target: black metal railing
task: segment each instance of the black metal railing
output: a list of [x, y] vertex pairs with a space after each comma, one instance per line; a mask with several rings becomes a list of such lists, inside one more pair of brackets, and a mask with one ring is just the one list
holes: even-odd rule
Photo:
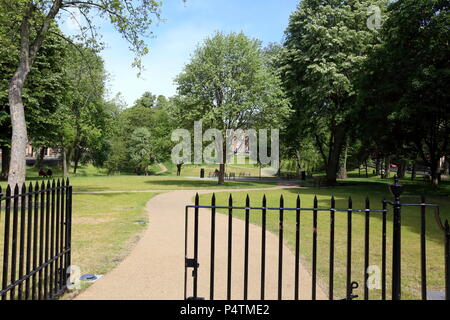
[[71, 263], [71, 232], [72, 210], [72, 188], [68, 181], [59, 180], [37, 183], [33, 186], [30, 182], [28, 189], [25, 184], [20, 188], [16, 185], [13, 190], [9, 185], [4, 193], [0, 187], [0, 226], [4, 232], [3, 236], [0, 240], [0, 246], [3, 250], [2, 261], [2, 272], [0, 296], [2, 300], [44, 300], [53, 299], [61, 295], [67, 288], [67, 270]]
[[[364, 257], [364, 283], [367, 284], [369, 275], [368, 270], [371, 258], [370, 253], [370, 232], [371, 216], [375, 214], [381, 216], [381, 300], [387, 300], [387, 222], [388, 206], [393, 206], [392, 231], [392, 287], [391, 296], [393, 300], [401, 300], [401, 208], [407, 206], [416, 206], [421, 208], [420, 260], [421, 266], [421, 299], [427, 300], [426, 220], [425, 211], [427, 207], [435, 208], [435, 219], [444, 235], [445, 251], [442, 261], [445, 265], [445, 299], [450, 301], [450, 229], [448, 220], [442, 223], [439, 213], [439, 206], [435, 204], [427, 204], [423, 195], [419, 204], [403, 203], [399, 200], [403, 189], [395, 177], [395, 183], [389, 187], [394, 197], [394, 201], [383, 200], [381, 209], [373, 209], [367, 197], [365, 201], [365, 208], [354, 210], [352, 198], [348, 197], [347, 208], [336, 208], [335, 200], [332, 196], [329, 208], [319, 208], [317, 196], [313, 199], [313, 208], [301, 207], [301, 198], [297, 197], [295, 207], [284, 207], [284, 196], [280, 197], [279, 207], [267, 207], [267, 198], [263, 196], [261, 207], [250, 206], [250, 199], [247, 195], [245, 206], [234, 206], [231, 194], [227, 206], [216, 206], [216, 196], [212, 196], [211, 205], [200, 205], [200, 199], [197, 193], [195, 204], [186, 206], [185, 215], [185, 264], [184, 295], [185, 299], [200, 299], [198, 291], [199, 249], [199, 213], [201, 208], [210, 210], [211, 219], [209, 299], [214, 301], [215, 285], [216, 215], [217, 210], [228, 210], [227, 242], [227, 260], [226, 299], [231, 300], [232, 283], [232, 275], [237, 276], [232, 272], [233, 248], [233, 210], [244, 210], [244, 250], [243, 299], [247, 301], [248, 295], [249, 233], [250, 211], [260, 212], [261, 216], [260, 224], [262, 229], [261, 237], [260, 286], [260, 299], [264, 300], [266, 296], [266, 256], [267, 216], [268, 212], [278, 212], [278, 277], [277, 296], [279, 300], [283, 300], [283, 241], [285, 225], [284, 218], [284, 212], [295, 212], [295, 266], [292, 266], [294, 271], [294, 291], [293, 296], [295, 300], [299, 299], [300, 285], [300, 236], [301, 212], [308, 211], [312, 213], [312, 220], [313, 228], [311, 250], [311, 300], [317, 300], [318, 272], [318, 243], [317, 234], [319, 213], [329, 213], [330, 220], [329, 239], [329, 272], [327, 296], [329, 300], [335, 299], [334, 287], [335, 263], [335, 214], [340, 213], [347, 215], [346, 263], [345, 300], [351, 300], [357, 297], [354, 293], [359, 284], [352, 279], [352, 256], [353, 246], [352, 231], [353, 213], [364, 213]], [[194, 212], [193, 243], [193, 258], [188, 258], [188, 243], [190, 231], [189, 224], [189, 212], [192, 208]], [[188, 269], [192, 269], [192, 296], [188, 298], [187, 277]], [[370, 299], [368, 284], [364, 286], [363, 300]]]

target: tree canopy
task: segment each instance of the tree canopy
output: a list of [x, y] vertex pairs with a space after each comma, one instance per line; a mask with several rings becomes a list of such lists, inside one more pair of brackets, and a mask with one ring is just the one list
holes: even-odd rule
[[8, 97], [12, 128], [11, 158], [8, 178], [11, 185], [22, 184], [25, 179], [25, 151], [28, 140], [28, 136], [24, 103], [24, 88], [29, 75], [36, 61], [38, 54], [47, 38], [52, 32], [51, 27], [63, 18], [63, 12], [71, 14], [71, 10], [78, 11], [85, 22], [80, 24], [80, 32], [73, 40], [67, 39], [69, 43], [76, 41], [82, 41], [85, 45], [97, 50], [102, 47], [96, 27], [94, 17], [99, 17], [108, 20], [113, 27], [129, 42], [130, 48], [136, 55], [134, 66], [141, 67], [141, 57], [149, 51], [142, 37], [149, 34], [149, 28], [154, 17], [159, 18], [159, 11], [160, 3], [153, 0], [102, 0], [80, 1], [46, 0], [25, 0], [11, 1], [1, 0], [0, 5], [2, 11], [7, 12], [0, 18], [8, 20], [9, 32], [20, 50], [13, 68], [14, 72], [9, 84]]
[[371, 54], [365, 65], [365, 70], [362, 74], [360, 85], [361, 114], [368, 123], [366, 126], [376, 127], [376, 119], [386, 124], [383, 131], [366, 129], [372, 139], [381, 139], [383, 148], [389, 149], [389, 145], [396, 144], [398, 149], [418, 155], [426, 166], [430, 167], [433, 183], [437, 185], [440, 158], [449, 155], [450, 141], [450, 94], [448, 87], [450, 80], [450, 48], [449, 44], [450, 34], [449, 24], [450, 16], [448, 1], [432, 0], [400, 0], [391, 4], [388, 11], [389, 17], [384, 25], [381, 35], [382, 41]]
[[[226, 130], [232, 129], [267, 128], [280, 128], [289, 113], [289, 106], [281, 86], [281, 81], [277, 76], [268, 66], [260, 41], [251, 39], [241, 33], [235, 33], [225, 34], [219, 32], [207, 39], [197, 48], [190, 62], [185, 67], [182, 73], [177, 77], [178, 93], [181, 97], [182, 107], [185, 112], [183, 119], [185, 124], [184, 128], [191, 128], [194, 121], [201, 120], [208, 126], [222, 131], [225, 138]], [[223, 183], [224, 167], [227, 151], [224, 144], [223, 160], [219, 177], [219, 183]]]
[[351, 118], [354, 110], [357, 93], [355, 87], [355, 79], [368, 55], [377, 41], [378, 31], [367, 28], [366, 24], [368, 7], [375, 4], [384, 9], [386, 1], [358, 1], [349, 3], [336, 0], [332, 0], [324, 2], [317, 0], [304, 0], [299, 5], [297, 10], [291, 15], [284, 45], [285, 49], [281, 56], [281, 73], [284, 85], [293, 105], [294, 113], [290, 126], [290, 132], [294, 137], [303, 136], [311, 136], [322, 158], [328, 181], [332, 184], [336, 182], [342, 151], [347, 144], [348, 132], [352, 126]]

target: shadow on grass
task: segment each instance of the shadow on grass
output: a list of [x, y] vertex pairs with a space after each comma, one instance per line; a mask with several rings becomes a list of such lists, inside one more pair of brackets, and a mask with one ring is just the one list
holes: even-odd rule
[[[305, 182], [301, 182], [301, 186], [313, 188], [331, 190], [338, 188], [351, 187], [357, 187], [367, 191], [367, 195], [369, 196], [374, 192], [389, 192], [389, 185], [394, 183], [393, 175], [390, 179], [381, 179], [377, 176], [372, 175], [367, 178], [363, 176], [359, 177], [358, 174], [349, 174], [347, 180], [339, 180], [337, 184], [332, 186], [325, 186], [317, 187], [317, 181], [313, 180], [308, 180]], [[412, 182], [410, 179], [401, 179], [400, 182], [404, 187], [404, 191], [403, 195], [412, 195], [419, 196], [423, 194], [426, 196], [450, 197], [450, 180], [442, 180], [438, 187], [434, 186], [429, 181], [424, 181], [418, 178]]]
[[176, 189], [181, 188], [181, 189], [188, 188], [193, 188], [191, 189], [200, 188], [213, 188], [217, 189], [226, 188], [249, 188], [268, 187], [275, 186], [277, 183], [270, 183], [266, 182], [262, 183], [256, 182], [249, 182], [239, 181], [227, 182], [223, 185], [219, 185], [216, 181], [190, 180], [165, 180], [157, 181], [154, 180], [150, 181], [144, 182], [150, 184], [155, 187], [160, 186], [168, 188], [168, 187], [172, 187]]
[[[393, 201], [393, 196], [390, 194], [389, 187], [393, 179], [379, 180], [356, 181], [350, 178], [349, 181], [341, 181], [335, 186], [323, 188], [313, 188], [285, 189], [280, 192], [288, 199], [295, 199], [297, 195], [304, 196], [308, 196], [308, 201], [302, 200], [301, 204], [302, 208], [313, 208], [313, 197], [317, 195], [319, 197], [318, 204], [320, 208], [331, 208], [331, 197], [334, 196], [336, 201], [336, 207], [342, 209], [348, 208], [348, 198], [352, 197], [354, 209], [364, 209], [366, 196], [370, 199], [370, 207], [373, 209], [382, 209], [382, 200]], [[402, 180], [401, 182], [404, 186], [404, 192], [401, 197], [402, 203], [421, 203], [421, 194], [425, 194], [427, 203], [434, 203], [440, 205], [440, 215], [443, 222], [450, 217], [449, 181], [443, 181], [440, 187], [436, 188], [426, 182], [418, 181]], [[407, 229], [420, 236], [421, 230], [421, 209], [419, 206], [411, 207], [402, 207], [402, 227]], [[444, 239], [444, 233], [439, 227], [435, 219], [435, 208], [427, 208], [426, 213], [427, 235], [428, 239], [436, 242], [443, 243]], [[382, 214], [377, 212], [373, 212], [369, 215], [371, 220], [378, 223], [382, 221]], [[388, 210], [387, 219], [388, 225], [392, 226], [392, 219], [393, 209], [391, 205], [386, 206]], [[262, 196], [265, 192], [261, 192], [258, 198], [251, 197], [252, 203], [261, 204]], [[243, 203], [236, 203], [237, 207], [245, 204]], [[277, 206], [276, 202], [268, 205]], [[318, 214], [326, 214], [329, 212], [322, 212]], [[245, 193], [244, 189], [241, 193]]]
[[[366, 196], [370, 198], [371, 209], [382, 209], [382, 200], [393, 201], [393, 197], [389, 191], [388, 184], [381, 182], [376, 182], [340, 184], [339, 186], [318, 189], [316, 188], [286, 189], [281, 193], [285, 195], [290, 194], [290, 198], [298, 195], [302, 196], [309, 195], [310, 197], [319, 196], [318, 202], [318, 206], [322, 208], [330, 208], [331, 204], [331, 197], [334, 196], [337, 203], [337, 208], [344, 209], [348, 208], [347, 203], [349, 197], [352, 197], [353, 203], [353, 209], [364, 209]], [[441, 195], [442, 190], [436, 190], [432, 187], [428, 185], [405, 185], [405, 191], [401, 198], [402, 203], [421, 203], [421, 194], [424, 189], [428, 196], [427, 203], [434, 203], [440, 205], [440, 215], [443, 222], [447, 219], [450, 219], [450, 199], [446, 196]], [[407, 207], [402, 208], [402, 227], [407, 228], [417, 234], [421, 234], [421, 207]], [[444, 233], [439, 227], [435, 219], [435, 208], [426, 208], [427, 234], [428, 239], [442, 243], [444, 240]], [[392, 217], [393, 209], [391, 205], [387, 205], [388, 210], [387, 219], [388, 224], [392, 224]], [[302, 200], [302, 208], [313, 208], [313, 200], [306, 202]], [[371, 219], [382, 220], [382, 214], [374, 212], [370, 214]], [[327, 214], [327, 212], [322, 212], [318, 214]]]
[[[83, 194], [74, 194], [74, 197], [82, 197], [86, 196], [98, 198], [101, 201], [100, 199], [105, 199], [105, 200], [120, 196], [129, 196], [129, 193], [125, 192], [121, 193], [101, 193]], [[155, 192], [148, 192], [142, 194], [150, 194], [148, 195], [156, 194]]]

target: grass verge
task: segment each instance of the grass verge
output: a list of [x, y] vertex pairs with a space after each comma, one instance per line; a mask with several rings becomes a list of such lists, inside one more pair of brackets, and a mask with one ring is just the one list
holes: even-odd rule
[[[90, 273], [103, 275], [110, 271], [127, 256], [147, 226], [137, 223], [142, 221], [148, 223], [148, 218], [145, 208], [146, 203], [156, 194], [152, 193], [132, 194], [117, 194], [74, 195], [73, 204], [73, 210], [72, 261], [73, 265], [79, 266], [82, 274]], [[72, 293], [68, 293], [64, 298], [69, 300], [82, 291], [77, 291]], [[82, 283], [82, 290], [88, 287], [90, 283]]]

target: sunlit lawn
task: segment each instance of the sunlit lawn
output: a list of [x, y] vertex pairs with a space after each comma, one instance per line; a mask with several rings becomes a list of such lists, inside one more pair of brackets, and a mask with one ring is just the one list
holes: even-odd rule
[[[74, 195], [73, 200], [72, 250], [72, 264], [81, 268], [81, 273], [105, 274], [117, 265], [129, 252], [147, 226], [137, 222], [150, 222], [145, 211], [145, 204], [156, 194], [152, 193], [116, 194]], [[4, 234], [4, 220], [2, 211], [0, 222], [0, 247], [3, 248]], [[3, 265], [2, 261], [3, 255], [0, 255], [0, 265]], [[82, 288], [88, 287], [88, 283], [83, 283]]]
[[[220, 168], [219, 166], [213, 165], [185, 165], [182, 169], [181, 175], [185, 177], [200, 177], [200, 171], [202, 168], [205, 169], [205, 177], [209, 177], [210, 174], [213, 175], [215, 170]], [[237, 164], [230, 164], [226, 166], [226, 174], [234, 173], [237, 178], [238, 178], [240, 174], [245, 174], [245, 176], [259, 177], [259, 167], [241, 165]], [[174, 175], [173, 172], [169, 174]]]
[[[184, 177], [190, 176], [194, 177], [199, 176], [201, 166], [186, 166], [183, 170], [183, 177], [175, 177], [172, 172], [173, 168], [169, 169], [168, 174], [141, 176], [125, 174], [121, 175], [106, 175], [105, 171], [101, 169], [97, 169], [91, 166], [86, 166], [79, 169], [77, 175], [70, 175], [70, 182], [73, 187], [75, 192], [80, 191], [130, 191], [134, 190], [139, 191], [153, 190], [204, 189], [224, 189], [259, 188], [272, 187], [276, 183], [253, 181], [226, 181], [224, 185], [219, 186], [216, 179], [188, 179]], [[27, 172], [27, 182], [40, 183], [47, 180], [43, 178], [39, 178], [36, 168], [29, 168]], [[61, 172], [55, 168], [54, 173], [54, 178], [61, 178]], [[6, 188], [6, 182], [0, 182], [2, 188]], [[239, 171], [235, 171], [237, 176]], [[208, 172], [205, 176], [208, 177]]]
[[74, 187], [74, 191], [106, 191], [121, 190], [125, 191], [134, 190], [161, 190], [184, 189], [225, 189], [229, 188], [233, 189], [250, 188], [256, 188], [271, 187], [275, 185], [274, 183], [260, 182], [226, 181], [225, 185], [218, 185], [217, 181], [212, 180], [188, 179], [169, 177], [156, 177], [134, 176], [111, 176], [107, 177], [76, 177], [71, 179], [71, 183]]
[[84, 195], [74, 195], [73, 202], [73, 263], [81, 267], [85, 273], [92, 273], [103, 274], [124, 257], [124, 254], [128, 246], [137, 239], [134, 237], [144, 230], [147, 226], [136, 223], [141, 221], [148, 222], [148, 216], [144, 209], [145, 205], [155, 194], [153, 193], [145, 193], [127, 194], [106, 194]]
[[117, 265], [120, 261], [124, 259], [147, 226], [137, 223], [142, 222], [151, 223], [145, 210], [145, 204], [156, 194], [152, 193], [140, 193], [136, 194], [107, 194], [85, 195], [74, 195], [73, 206], [72, 264], [80, 267], [82, 273], [105, 274]]
[[[77, 175], [72, 175], [70, 180], [75, 192], [73, 199], [73, 214], [72, 263], [80, 267], [82, 273], [104, 274], [110, 270], [124, 258], [138, 239], [140, 234], [147, 226], [136, 223], [142, 221], [147, 221], [147, 215], [144, 209], [145, 205], [156, 193], [124, 193], [102, 194], [75, 194], [81, 191], [89, 192], [94, 191], [136, 191], [182, 189], [252, 188], [267, 187], [273, 187], [275, 183], [241, 182], [227, 181], [224, 186], [219, 186], [216, 181], [179, 178], [171, 176], [149, 176], [121, 175], [107, 176], [105, 171], [89, 166], [79, 168]], [[27, 182], [40, 183], [47, 180], [38, 177], [38, 171], [34, 168], [28, 168], [27, 177]], [[0, 248], [3, 242], [4, 219], [0, 219]], [[61, 173], [58, 168], [54, 168], [54, 178], [61, 178]], [[6, 182], [2, 182], [0, 186], [5, 187]], [[84, 283], [83, 288], [88, 285]]]
[[[312, 208], [314, 195], [318, 195], [319, 207], [329, 208], [331, 195], [335, 195], [337, 207], [347, 208], [348, 195], [353, 197], [353, 208], [365, 208], [365, 197], [370, 196], [372, 208], [381, 208], [381, 201], [385, 196], [388, 200], [392, 198], [387, 189], [387, 182], [374, 179], [372, 183], [317, 189], [298, 189], [280, 190], [268, 192], [260, 191], [249, 191], [252, 206], [261, 206], [261, 198], [266, 194], [269, 207], [278, 207], [280, 195], [284, 195], [285, 207], [295, 207], [297, 195], [301, 195], [302, 208]], [[403, 292], [402, 299], [415, 299], [420, 298], [420, 208], [404, 207], [402, 213], [402, 284]], [[434, 216], [434, 210], [427, 210], [427, 218], [428, 290], [444, 291], [444, 242], [443, 233], [437, 226]], [[335, 260], [335, 298], [345, 298], [347, 231], [347, 212], [336, 213]], [[361, 287], [355, 293], [363, 297], [364, 255], [364, 213], [353, 213], [353, 242], [352, 281], [358, 281]], [[321, 287], [328, 293], [330, 213], [321, 211], [318, 215], [318, 270]], [[382, 225], [381, 213], [372, 213], [370, 224], [370, 265], [375, 265], [381, 267], [381, 245]], [[301, 215], [301, 252], [305, 266], [311, 271], [312, 243], [312, 213], [304, 211]], [[285, 241], [293, 250], [295, 243], [295, 211], [284, 211], [285, 223], [284, 227]], [[390, 299], [391, 281], [392, 210], [388, 213], [387, 234], [387, 292]], [[428, 189], [428, 202], [441, 204], [441, 213], [443, 220], [450, 218], [450, 198]], [[405, 194], [401, 199], [405, 202], [421, 202], [417, 192], [424, 186], [420, 185], [407, 186]], [[268, 215], [267, 226], [271, 232], [278, 234], [278, 211], [271, 211]], [[233, 192], [234, 205], [244, 206], [247, 192]], [[218, 193], [217, 198], [218, 205], [227, 205], [229, 193]], [[251, 222], [259, 225], [261, 221], [261, 211], [251, 211]], [[379, 299], [381, 295], [381, 290], [370, 290], [370, 299]], [[211, 195], [202, 195], [200, 204], [209, 204]], [[234, 214], [240, 219], [244, 216], [242, 211], [238, 211]]]
[[[230, 162], [226, 164], [226, 174], [234, 173], [238, 178], [240, 174], [245, 174], [245, 176], [259, 177], [260, 173], [260, 169], [257, 165], [251, 164], [249, 162], [248, 156], [240, 156], [239, 159], [236, 155]], [[200, 177], [200, 169], [205, 169], [205, 176], [207, 177], [211, 174], [213, 174], [216, 169], [219, 169], [219, 165], [209, 164], [186, 164], [182, 166], [181, 176], [188, 177]], [[163, 175], [170, 176], [175, 176], [177, 170], [175, 165], [170, 162], [165, 162], [164, 165], [168, 168], [168, 172]], [[153, 169], [154, 173], [157, 170]]]
[[[125, 257], [145, 227], [136, 222], [148, 220], [144, 209], [146, 202], [156, 193], [116, 193], [114, 194], [75, 194], [73, 201], [73, 264], [80, 266], [82, 273], [105, 274]], [[273, 187], [275, 183], [259, 182], [241, 182], [227, 181], [225, 186], [218, 186], [217, 181], [179, 178], [173, 176], [174, 165], [168, 164], [169, 173], [162, 175], [152, 176], [119, 175], [107, 176], [105, 171], [88, 166], [80, 168], [77, 174], [70, 178], [75, 192], [86, 191], [112, 191], [190, 189], [235, 189]], [[350, 178], [337, 187], [316, 189], [309, 188], [269, 191], [249, 191], [253, 205], [259, 206], [263, 195], [267, 194], [268, 206], [277, 207], [281, 193], [285, 198], [285, 206], [290, 207], [294, 206], [297, 195], [301, 195], [302, 207], [312, 207], [314, 195], [318, 195], [320, 207], [329, 207], [330, 195], [336, 195], [337, 207], [346, 208], [348, 195], [352, 195], [354, 208], [364, 208], [364, 198], [370, 195], [372, 207], [381, 208], [381, 200], [385, 197], [391, 199], [387, 186], [391, 181], [383, 180], [373, 176], [369, 178], [361, 177], [355, 172], [350, 172]], [[416, 208], [404, 208], [402, 215], [402, 264], [403, 298], [420, 298], [420, 211]], [[443, 235], [434, 220], [433, 212], [429, 209], [427, 229], [428, 277], [429, 290], [443, 290]], [[427, 201], [441, 204], [441, 215], [444, 220], [450, 217], [450, 183], [445, 180], [438, 190], [419, 179], [417, 181], [401, 180], [406, 188], [402, 199], [406, 202], [419, 202], [419, 195], [423, 190], [428, 194]], [[345, 297], [346, 246], [347, 222], [346, 213], [336, 213], [335, 270], [335, 298]], [[329, 243], [329, 212], [320, 212], [318, 222], [318, 268], [320, 284], [326, 292], [328, 287]], [[363, 284], [364, 215], [356, 212], [353, 219], [353, 266], [352, 280]], [[381, 266], [381, 213], [372, 213], [370, 233], [370, 265]], [[302, 215], [301, 230], [301, 250], [304, 264], [311, 269], [312, 213], [304, 211]], [[292, 249], [295, 242], [295, 213], [285, 211], [285, 240]], [[389, 295], [390, 290], [392, 230], [392, 211], [388, 216], [387, 290]], [[183, 176], [197, 176], [200, 168], [205, 167], [207, 171], [216, 167], [188, 165], [183, 168]], [[268, 216], [268, 229], [276, 234], [278, 230], [278, 212], [271, 212]], [[247, 192], [233, 192], [235, 204], [244, 205]], [[28, 172], [28, 181], [41, 181], [35, 169], [31, 168]], [[218, 205], [227, 204], [229, 193], [218, 193]], [[260, 212], [252, 212], [251, 223], [260, 224]], [[370, 291], [371, 298], [380, 298], [380, 290]], [[203, 204], [209, 203], [211, 195], [203, 195], [201, 199]], [[260, 170], [247, 164], [239, 168], [243, 170]], [[0, 242], [3, 241], [3, 228], [0, 224]], [[237, 217], [242, 218], [243, 212], [235, 212]], [[59, 170], [54, 170], [56, 178], [60, 174]], [[362, 288], [356, 293], [362, 296]], [[6, 183], [0, 183], [3, 188]]]

